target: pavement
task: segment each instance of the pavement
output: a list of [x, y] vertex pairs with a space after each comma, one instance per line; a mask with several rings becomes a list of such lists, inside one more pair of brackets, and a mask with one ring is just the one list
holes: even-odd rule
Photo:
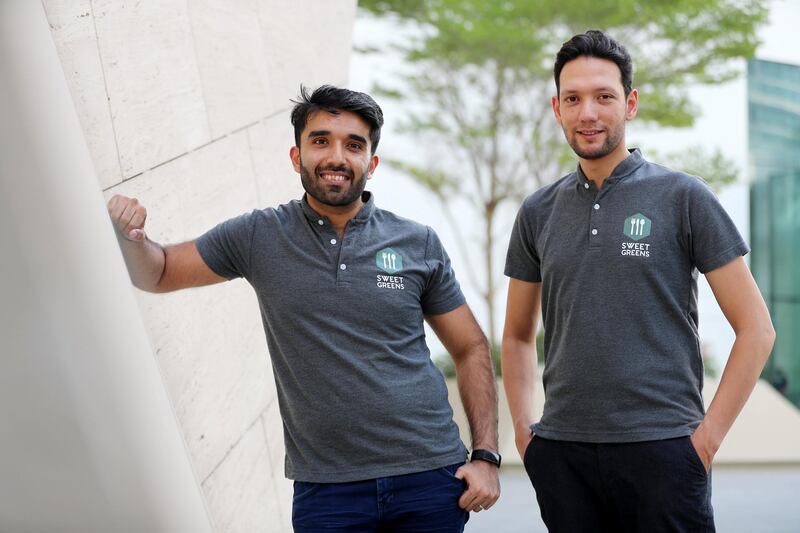
[[[733, 466], [721, 465], [714, 468], [712, 476], [712, 504], [714, 508], [716, 528], [719, 533], [800, 533], [800, 465], [772, 466]], [[543, 533], [547, 531], [540, 517], [534, 493], [526, 474], [521, 467], [503, 467], [501, 473], [501, 498], [491, 510], [472, 514], [465, 530], [466, 533]]]

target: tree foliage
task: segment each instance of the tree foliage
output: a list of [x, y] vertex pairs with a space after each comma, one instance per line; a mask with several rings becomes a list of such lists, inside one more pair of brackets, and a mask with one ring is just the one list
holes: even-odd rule
[[[764, 2], [755, 0], [619, 0], [609, 3], [590, 0], [359, 0], [361, 10], [373, 16], [388, 18], [400, 27], [414, 28], [400, 47], [406, 69], [397, 75], [395, 86], [376, 86], [375, 93], [404, 102], [404, 119], [399, 129], [423, 147], [415, 160], [388, 160], [393, 165], [435, 194], [454, 227], [462, 255], [471, 256], [453, 213], [454, 201], [469, 207], [483, 222], [480, 251], [484, 268], [482, 283], [475, 272], [467, 272], [486, 300], [491, 341], [496, 343], [494, 307], [495, 286], [499, 283], [495, 271], [496, 216], [501, 205], [508, 201], [519, 202], [525, 195], [564, 174], [575, 160], [553, 118], [548, 97], [553, 94], [552, 67], [556, 51], [573, 35], [591, 29], [603, 29], [625, 45], [634, 59], [634, 85], [641, 91], [638, 120], [669, 127], [691, 127], [699, 107], [689, 99], [689, 85], [721, 83], [739, 75], [740, 65], [733, 60], [752, 56], [758, 43], [757, 30], [768, 15]], [[731, 166], [718, 152], [710, 157], [698, 150], [688, 158], [697, 171], [713, 172], [703, 176], [713, 183], [731, 179]]]

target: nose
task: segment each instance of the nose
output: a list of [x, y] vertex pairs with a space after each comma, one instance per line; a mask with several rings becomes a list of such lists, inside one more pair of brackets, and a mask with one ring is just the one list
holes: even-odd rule
[[579, 115], [578, 116], [580, 122], [596, 122], [598, 115], [595, 102], [590, 99], [586, 99], [580, 103]]
[[346, 163], [345, 151], [345, 147], [343, 143], [335, 142], [330, 144], [330, 149], [328, 152], [327, 163], [332, 166], [338, 166], [342, 165]]

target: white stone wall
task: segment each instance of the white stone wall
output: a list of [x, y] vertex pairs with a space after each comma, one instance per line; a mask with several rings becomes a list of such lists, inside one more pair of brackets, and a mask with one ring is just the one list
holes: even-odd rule
[[[356, 0], [166, 0], [135, 2], [115, 0], [42, 0], [100, 185], [107, 197], [117, 193], [138, 197], [148, 210], [147, 233], [155, 241], [166, 243], [191, 239], [231, 216], [298, 197], [302, 189], [287, 156], [294, 139], [287, 115], [301, 83], [313, 87], [323, 83], [346, 84]], [[250, 287], [243, 280], [167, 295], [136, 294], [163, 377], [176, 412], [217, 532], [237, 533], [290, 531], [291, 485], [283, 476], [282, 426], [257, 303]]]

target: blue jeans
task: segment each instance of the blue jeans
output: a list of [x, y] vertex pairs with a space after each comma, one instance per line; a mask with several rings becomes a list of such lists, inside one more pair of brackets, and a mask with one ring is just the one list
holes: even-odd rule
[[462, 533], [469, 514], [458, 506], [458, 500], [465, 489], [465, 483], [453, 475], [463, 462], [445, 467], [417, 473], [345, 483], [315, 483], [295, 481], [292, 518], [295, 533], [339, 532], [358, 533], [422, 532], [439, 533]]

